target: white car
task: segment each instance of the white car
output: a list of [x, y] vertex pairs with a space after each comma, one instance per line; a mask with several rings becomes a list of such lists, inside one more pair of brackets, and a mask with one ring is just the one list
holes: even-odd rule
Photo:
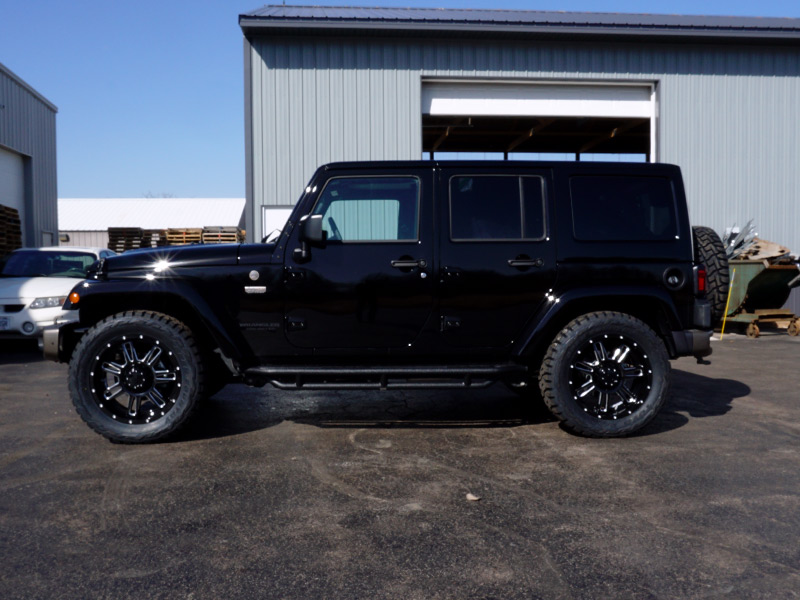
[[68, 295], [77, 282], [85, 278], [88, 267], [99, 259], [115, 255], [113, 251], [101, 248], [55, 247], [17, 249], [7, 256], [0, 270], [0, 338], [41, 338], [43, 328], [73, 320], [77, 317], [77, 311], [63, 311], [62, 307]]

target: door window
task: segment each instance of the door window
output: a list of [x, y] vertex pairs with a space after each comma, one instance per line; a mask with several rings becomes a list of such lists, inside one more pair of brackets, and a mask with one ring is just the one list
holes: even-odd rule
[[450, 181], [450, 235], [452, 241], [497, 241], [542, 240], [545, 234], [544, 179], [534, 176], [515, 176], [471, 175], [452, 177]]
[[327, 239], [331, 242], [381, 242], [414, 241], [418, 240], [418, 227], [420, 184], [416, 177], [356, 177], [334, 178], [328, 181], [312, 213], [323, 216], [323, 230], [327, 232]]

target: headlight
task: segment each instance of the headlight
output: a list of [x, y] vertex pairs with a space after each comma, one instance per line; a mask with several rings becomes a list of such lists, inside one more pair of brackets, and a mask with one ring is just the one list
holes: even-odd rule
[[46, 308], [59, 307], [63, 305], [67, 297], [40, 297], [42, 298], [37, 298], [31, 303], [30, 308], [33, 309]]

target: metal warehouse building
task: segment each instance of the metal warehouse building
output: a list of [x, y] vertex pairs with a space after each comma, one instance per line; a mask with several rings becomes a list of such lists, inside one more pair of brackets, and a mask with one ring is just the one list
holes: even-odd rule
[[416, 159], [479, 151], [493, 157], [534, 158], [558, 153], [573, 160], [623, 157], [679, 164], [684, 174], [693, 222], [712, 226], [718, 231], [754, 218], [761, 236], [800, 251], [800, 19], [706, 17], [509, 11], [268, 6], [239, 17], [245, 40], [247, 231], [253, 240], [268, 232], [276, 207], [293, 204], [316, 167], [329, 161]]
[[0, 63], [0, 205], [11, 207], [19, 212], [21, 224], [22, 242], [24, 246], [54, 245], [58, 243], [57, 205], [56, 142], [56, 107], [6, 67]]

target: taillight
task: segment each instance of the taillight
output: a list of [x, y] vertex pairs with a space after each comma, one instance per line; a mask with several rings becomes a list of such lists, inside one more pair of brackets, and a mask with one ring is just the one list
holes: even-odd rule
[[697, 292], [700, 294], [705, 294], [707, 290], [707, 275], [705, 267], [697, 267]]

